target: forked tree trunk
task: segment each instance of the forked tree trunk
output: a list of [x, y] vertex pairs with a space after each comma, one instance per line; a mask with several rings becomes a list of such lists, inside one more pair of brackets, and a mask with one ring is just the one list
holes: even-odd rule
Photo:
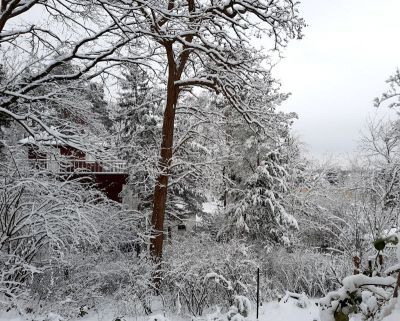
[[174, 83], [176, 79], [176, 66], [173, 58], [172, 45], [171, 48], [167, 48], [168, 60], [169, 68], [167, 88], [167, 98], [163, 121], [162, 136], [159, 165], [158, 170], [160, 171], [155, 186], [153, 198], [153, 211], [151, 220], [153, 231], [150, 247], [150, 252], [154, 260], [159, 263], [161, 261], [163, 249], [163, 235], [165, 211], [166, 207], [168, 183], [172, 158], [173, 150], [174, 122], [175, 118], [175, 109], [178, 98], [178, 91]]
[[[155, 283], [158, 288], [160, 279], [160, 267], [163, 251], [163, 238], [164, 222], [170, 171], [173, 153], [174, 124], [175, 118], [175, 109], [178, 101], [179, 89], [174, 82], [180, 79], [191, 52], [185, 46], [179, 57], [179, 64], [177, 65], [173, 48], [173, 42], [166, 41], [162, 44], [165, 47], [168, 63], [167, 98], [163, 121], [161, 150], [160, 151], [160, 159], [158, 168], [160, 172], [155, 185], [153, 200], [153, 211], [151, 220], [153, 231], [150, 247], [150, 253], [157, 265], [156, 270]], [[188, 0], [188, 6], [189, 12], [195, 12], [195, 4], [194, 0]], [[193, 35], [188, 35], [185, 39], [186, 42], [191, 43], [193, 39]], [[170, 11], [174, 6], [174, 1], [169, 1], [168, 8]]]

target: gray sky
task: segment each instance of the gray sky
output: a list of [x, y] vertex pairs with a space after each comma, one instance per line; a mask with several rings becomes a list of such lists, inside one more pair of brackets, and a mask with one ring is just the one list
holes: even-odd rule
[[377, 111], [373, 106], [372, 100], [387, 88], [385, 81], [400, 65], [400, 0], [301, 0], [301, 13], [309, 26], [304, 30], [305, 38], [299, 41], [292, 41], [284, 53], [285, 59], [275, 68], [275, 76], [281, 80], [284, 91], [293, 93], [283, 106], [284, 110], [298, 112], [299, 118], [294, 127], [302, 141], [306, 143], [312, 156], [320, 158], [326, 155], [345, 157], [353, 154], [367, 118], [382, 118], [394, 113], [386, 108]]

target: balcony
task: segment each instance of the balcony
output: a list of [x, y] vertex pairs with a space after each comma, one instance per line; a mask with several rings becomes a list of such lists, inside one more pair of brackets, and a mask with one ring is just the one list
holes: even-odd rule
[[44, 170], [59, 174], [68, 174], [72, 173], [76, 174], [80, 173], [101, 174], [127, 174], [128, 170], [126, 162], [119, 160], [107, 160], [95, 161], [81, 160], [71, 159], [65, 158], [67, 159], [28, 159], [29, 166], [31, 169]]

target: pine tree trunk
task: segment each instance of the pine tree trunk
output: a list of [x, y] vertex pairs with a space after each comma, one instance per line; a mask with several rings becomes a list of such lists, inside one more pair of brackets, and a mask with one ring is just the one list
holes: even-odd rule
[[151, 221], [153, 229], [153, 233], [150, 246], [150, 252], [154, 260], [159, 263], [161, 261], [163, 250], [163, 235], [165, 211], [166, 207], [168, 183], [172, 158], [173, 148], [174, 122], [175, 118], [175, 109], [178, 98], [178, 92], [174, 83], [176, 79], [176, 68], [173, 56], [172, 48], [167, 48], [169, 70], [167, 88], [167, 98], [163, 121], [162, 136], [159, 165], [159, 174], [155, 186], [153, 200], [153, 211]]

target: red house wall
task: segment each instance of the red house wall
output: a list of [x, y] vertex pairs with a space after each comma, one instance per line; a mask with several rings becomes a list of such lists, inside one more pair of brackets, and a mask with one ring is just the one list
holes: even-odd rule
[[101, 190], [106, 194], [108, 198], [117, 202], [123, 202], [119, 194], [122, 190], [123, 186], [126, 182], [128, 175], [126, 174], [115, 174], [109, 173], [111, 174], [104, 174], [94, 175], [97, 188]]

